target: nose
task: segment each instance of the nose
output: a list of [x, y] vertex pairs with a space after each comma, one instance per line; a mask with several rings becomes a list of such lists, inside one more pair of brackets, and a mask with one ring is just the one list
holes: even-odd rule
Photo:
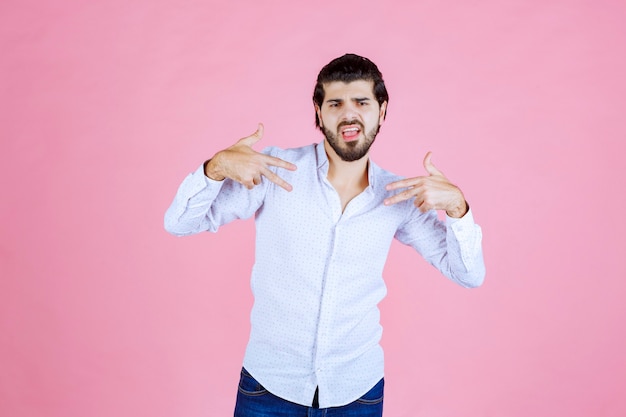
[[348, 121], [356, 119], [358, 119], [359, 114], [357, 108], [355, 104], [351, 102], [349, 102], [345, 105], [344, 106], [343, 111], [341, 119], [343, 121]]

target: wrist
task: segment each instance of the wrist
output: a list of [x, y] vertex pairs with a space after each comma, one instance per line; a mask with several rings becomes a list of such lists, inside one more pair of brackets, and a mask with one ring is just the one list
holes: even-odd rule
[[462, 204], [460, 204], [450, 209], [446, 210], [446, 213], [448, 217], [455, 218], [460, 218], [464, 216], [468, 211], [469, 210], [469, 206], [465, 200], [463, 200]]
[[204, 164], [204, 172], [207, 177], [215, 181], [222, 181], [226, 178], [222, 175], [218, 173], [217, 169], [216, 164], [214, 160], [216, 158], [214, 158], [207, 160]]

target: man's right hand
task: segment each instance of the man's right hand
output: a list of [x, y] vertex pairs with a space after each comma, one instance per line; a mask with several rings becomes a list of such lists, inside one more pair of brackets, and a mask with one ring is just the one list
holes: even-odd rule
[[288, 162], [281, 159], [260, 153], [252, 149], [252, 146], [262, 138], [264, 129], [262, 124], [259, 124], [257, 131], [253, 134], [240, 140], [232, 146], [214, 155], [214, 157], [205, 164], [205, 175], [213, 180], [220, 181], [229, 178], [240, 183], [250, 189], [261, 183], [261, 177], [264, 176], [269, 180], [288, 191], [292, 191], [292, 186], [268, 168], [273, 166], [287, 169], [293, 171], [297, 168], [294, 164]]

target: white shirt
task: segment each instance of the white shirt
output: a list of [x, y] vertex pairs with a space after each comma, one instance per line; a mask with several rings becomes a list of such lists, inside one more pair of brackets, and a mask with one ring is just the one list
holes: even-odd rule
[[383, 376], [383, 352], [379, 343], [382, 333], [377, 305], [387, 293], [382, 273], [392, 238], [411, 246], [446, 276], [462, 286], [473, 287], [481, 284], [485, 273], [481, 247], [482, 233], [469, 211], [463, 218], [440, 221], [435, 211], [422, 213], [408, 200], [389, 206], [383, 205], [383, 200], [398, 192], [385, 190], [386, 184], [402, 178], [380, 168], [370, 160], [368, 166], [369, 186], [346, 206], [343, 214], [339, 196], [327, 179], [329, 162], [322, 143], [294, 149], [267, 148], [263, 152], [296, 164], [297, 171], [279, 170], [278, 174], [294, 187], [290, 193], [266, 179], [251, 190], [229, 179], [219, 182], [206, 177], [202, 166], [185, 178], [165, 216], [165, 228], [172, 234], [185, 235], [206, 231], [216, 232], [220, 226], [239, 218], [244, 219], [256, 214], [256, 254], [251, 280], [254, 302], [251, 314], [251, 332], [243, 366], [270, 392], [284, 399], [303, 405], [311, 406], [315, 390], [319, 386], [319, 406], [323, 408], [345, 405], [357, 399], [374, 386]]

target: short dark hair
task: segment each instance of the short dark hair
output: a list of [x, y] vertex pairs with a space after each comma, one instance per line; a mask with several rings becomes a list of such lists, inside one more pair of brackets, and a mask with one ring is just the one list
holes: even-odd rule
[[[336, 58], [326, 65], [322, 69], [318, 75], [313, 95], [313, 101], [317, 106], [321, 108], [325, 97], [324, 84], [330, 82], [339, 81], [347, 83], [359, 80], [374, 81], [373, 92], [378, 102], [381, 107], [384, 102], [388, 102], [389, 98], [383, 79], [382, 74], [374, 63], [367, 58], [354, 54], [346, 54]], [[316, 111], [316, 127], [320, 128], [320, 122]]]

